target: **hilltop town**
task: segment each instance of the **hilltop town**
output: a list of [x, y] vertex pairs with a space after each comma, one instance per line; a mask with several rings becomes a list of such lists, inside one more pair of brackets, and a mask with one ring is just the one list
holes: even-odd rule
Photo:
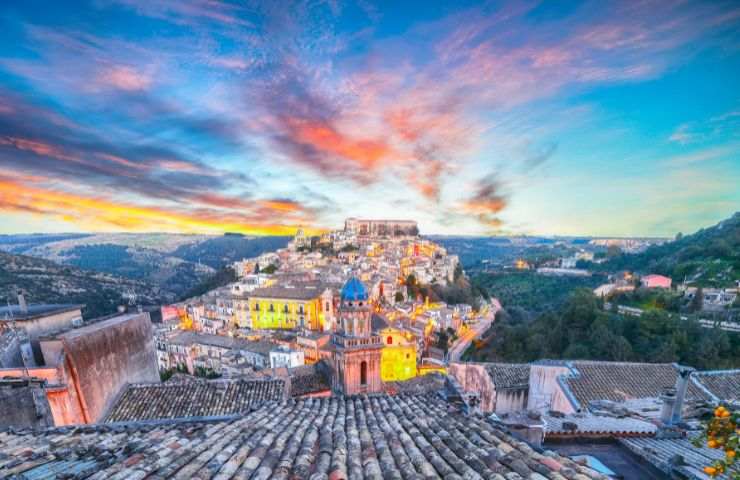
[[[449, 254], [441, 245], [420, 237], [416, 221], [362, 220], [349, 218], [342, 229], [309, 238], [301, 229], [285, 248], [236, 262], [233, 266], [238, 281], [191, 299], [162, 308], [164, 322], [158, 329], [158, 350], [161, 370], [185, 370], [191, 374], [222, 376], [243, 375], [267, 366], [296, 367], [313, 364], [330, 357], [330, 336], [340, 328], [341, 291], [348, 280], [355, 278], [367, 293], [371, 330], [385, 339], [381, 351], [381, 379], [386, 382], [408, 380], [424, 373], [441, 370], [449, 355], [459, 356], [475, 334], [484, 331], [490, 324], [498, 307], [478, 298], [475, 307], [468, 304], [448, 304], [441, 300], [433, 301], [422, 293], [421, 286], [448, 286], [464, 275], [457, 256]], [[224, 354], [214, 354], [220, 349]]]
[[420, 236], [415, 221], [350, 219], [342, 229], [310, 237], [299, 231], [286, 247], [232, 264], [237, 280], [192, 298], [153, 310], [122, 306], [116, 314], [83, 320], [82, 304], [27, 304], [23, 291], [18, 291], [17, 304], [0, 308], [0, 476], [67, 478], [137, 477], [296, 478], [416, 478], [533, 479], [684, 478], [705, 480], [724, 453], [701, 443], [705, 416], [736, 418], [740, 402], [740, 370], [698, 370], [675, 363], [540, 359], [518, 363], [460, 361], [503, 311], [497, 300], [474, 297], [476, 304], [440, 302], [438, 291], [469, 285], [457, 257], [435, 242]]

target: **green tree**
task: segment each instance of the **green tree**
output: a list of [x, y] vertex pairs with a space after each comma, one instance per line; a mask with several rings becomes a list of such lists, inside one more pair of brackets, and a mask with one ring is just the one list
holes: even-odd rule
[[703, 300], [704, 296], [703, 289], [700, 285], [695, 292], [694, 296], [689, 304], [689, 308], [690, 312], [695, 313], [700, 312], [703, 308]]

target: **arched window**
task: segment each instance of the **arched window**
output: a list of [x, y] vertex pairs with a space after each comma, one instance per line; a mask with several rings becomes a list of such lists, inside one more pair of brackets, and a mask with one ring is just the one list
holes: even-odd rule
[[390, 345], [392, 344], [392, 336], [388, 336], [387, 339], [387, 344]]
[[360, 365], [360, 384], [363, 385], [367, 385], [367, 363], [368, 362], [362, 361]]

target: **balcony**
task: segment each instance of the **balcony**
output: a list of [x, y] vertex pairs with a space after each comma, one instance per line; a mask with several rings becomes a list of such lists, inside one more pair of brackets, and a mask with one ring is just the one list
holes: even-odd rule
[[336, 345], [346, 349], [359, 348], [369, 348], [378, 347], [382, 348], [383, 345], [382, 340], [379, 336], [361, 337], [347, 337], [335, 335], [333, 341]]

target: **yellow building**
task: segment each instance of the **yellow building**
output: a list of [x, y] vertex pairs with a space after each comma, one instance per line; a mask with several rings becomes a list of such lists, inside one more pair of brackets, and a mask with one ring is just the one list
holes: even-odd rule
[[315, 331], [331, 331], [334, 322], [335, 314], [332, 289], [313, 284], [297, 286], [276, 286], [257, 289], [250, 294], [249, 301], [250, 321], [252, 329], [284, 329], [305, 328]]
[[383, 341], [384, 346], [381, 353], [381, 379], [385, 382], [407, 380], [416, 376], [417, 372], [417, 346], [415, 338], [410, 334], [392, 327], [381, 329], [378, 333]]

